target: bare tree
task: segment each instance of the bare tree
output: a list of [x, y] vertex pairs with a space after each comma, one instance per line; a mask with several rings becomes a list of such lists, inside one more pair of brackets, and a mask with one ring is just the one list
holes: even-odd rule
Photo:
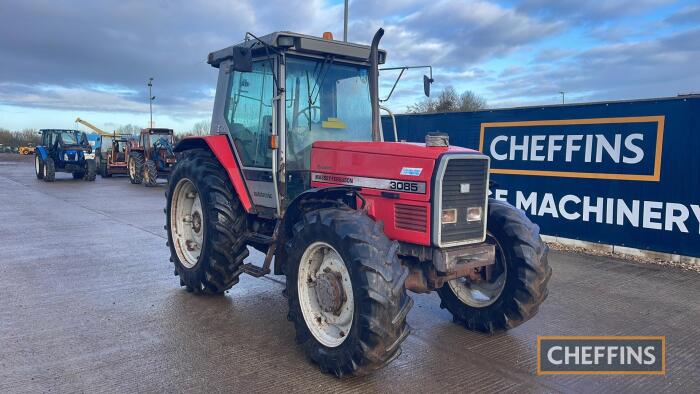
[[487, 108], [487, 101], [482, 97], [468, 90], [459, 95], [452, 86], [448, 86], [434, 98], [426, 98], [408, 107], [407, 110], [410, 113], [429, 113], [452, 112], [472, 112]]
[[25, 146], [29, 144], [36, 145], [40, 143], [40, 137], [37, 129], [26, 128], [20, 131], [11, 131], [0, 127], [0, 143], [4, 146], [9, 146], [14, 147]]
[[141, 127], [132, 124], [128, 124], [126, 125], [122, 125], [116, 128], [116, 133], [121, 134], [128, 134], [137, 135], [141, 132]]
[[203, 120], [195, 123], [192, 127], [191, 133], [187, 133], [189, 134], [199, 136], [208, 135], [210, 131], [211, 127], [211, 122], [207, 120]]

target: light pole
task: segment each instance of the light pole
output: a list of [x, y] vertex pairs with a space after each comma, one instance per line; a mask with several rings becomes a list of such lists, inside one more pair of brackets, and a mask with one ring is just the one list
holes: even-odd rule
[[349, 0], [345, 0], [344, 3], [344, 26], [343, 41], [347, 43], [348, 37], [347, 38], [348, 33], [348, 16]]
[[155, 78], [150, 77], [147, 85], [149, 88], [149, 104], [150, 120], [149, 127], [153, 129], [152, 110], [152, 103], [153, 101], [156, 97], [152, 95], [152, 82]]
[[561, 94], [562, 98], [562, 104], [566, 103], [565, 102], [565, 92], [563, 91], [558, 92]]

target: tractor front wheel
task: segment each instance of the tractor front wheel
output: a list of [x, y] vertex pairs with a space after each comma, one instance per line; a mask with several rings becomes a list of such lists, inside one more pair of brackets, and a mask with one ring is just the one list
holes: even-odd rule
[[195, 150], [189, 152], [183, 160], [177, 163], [172, 172], [166, 193], [166, 224], [165, 228], [168, 233], [168, 244], [171, 254], [170, 260], [175, 264], [175, 274], [180, 276], [180, 285], [186, 287], [187, 291], [206, 294], [221, 294], [237, 283], [243, 270], [243, 262], [249, 253], [244, 239], [245, 223], [245, 213], [223, 167], [209, 151]]
[[149, 160], [144, 163], [143, 178], [143, 182], [146, 187], [152, 187], [157, 186], [157, 180], [158, 172], [156, 164], [153, 160]]
[[35, 156], [35, 171], [37, 179], [41, 180], [44, 176], [44, 166], [43, 162], [38, 154], [36, 155]]
[[96, 164], [95, 160], [89, 159], [85, 161], [85, 170], [83, 176], [83, 180], [88, 181], [95, 181], [97, 172]]
[[442, 307], [447, 309], [452, 313], [454, 320], [471, 330], [492, 333], [508, 330], [517, 326], [531, 318], [537, 313], [539, 306], [548, 296], [547, 283], [551, 276], [551, 270], [547, 260], [547, 247], [540, 238], [538, 226], [532, 223], [523, 212], [505, 202], [489, 199], [488, 205], [487, 242], [495, 245], [496, 259], [494, 265], [483, 267], [471, 277], [452, 280], [438, 289]]
[[297, 341], [311, 360], [319, 365], [321, 371], [337, 376], [366, 374], [386, 365], [400, 354], [400, 345], [410, 332], [405, 318], [413, 303], [403, 287], [409, 270], [400, 264], [396, 254], [398, 244], [389, 240], [384, 233], [382, 226], [361, 212], [340, 208], [323, 208], [306, 213], [302, 219], [293, 226], [293, 233], [286, 245], [287, 260], [285, 266], [289, 310], [288, 319], [294, 323]]
[[55, 178], [55, 164], [52, 158], [48, 157], [44, 160], [43, 167], [43, 180], [46, 182], [54, 182]]
[[140, 152], [130, 154], [128, 161], [128, 174], [131, 184], [142, 184], [144, 157]]

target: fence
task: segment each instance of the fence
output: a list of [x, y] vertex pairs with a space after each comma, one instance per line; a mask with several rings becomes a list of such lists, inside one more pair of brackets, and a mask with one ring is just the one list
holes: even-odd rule
[[[480, 150], [490, 156], [494, 198], [505, 200], [526, 212], [541, 228], [541, 234], [688, 256], [700, 257], [700, 120], [700, 95], [675, 98], [491, 110], [468, 113], [458, 113], [397, 115], [396, 119], [399, 138], [408, 141], [423, 141], [426, 132], [437, 131], [449, 133], [451, 144]], [[383, 117], [383, 126], [387, 140], [393, 138], [390, 118]]]

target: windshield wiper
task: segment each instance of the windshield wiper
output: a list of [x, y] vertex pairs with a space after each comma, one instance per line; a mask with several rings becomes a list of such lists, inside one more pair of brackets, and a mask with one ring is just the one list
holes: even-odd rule
[[314, 77], [314, 86], [310, 87], [310, 80], [308, 71], [306, 71], [308, 112], [307, 116], [309, 131], [311, 128], [312, 108], [316, 103], [320, 95], [320, 91], [331, 67], [334, 61], [334, 57], [330, 56], [325, 56], [322, 64], [317, 64], [314, 70], [314, 72], [318, 66], [318, 72]]

